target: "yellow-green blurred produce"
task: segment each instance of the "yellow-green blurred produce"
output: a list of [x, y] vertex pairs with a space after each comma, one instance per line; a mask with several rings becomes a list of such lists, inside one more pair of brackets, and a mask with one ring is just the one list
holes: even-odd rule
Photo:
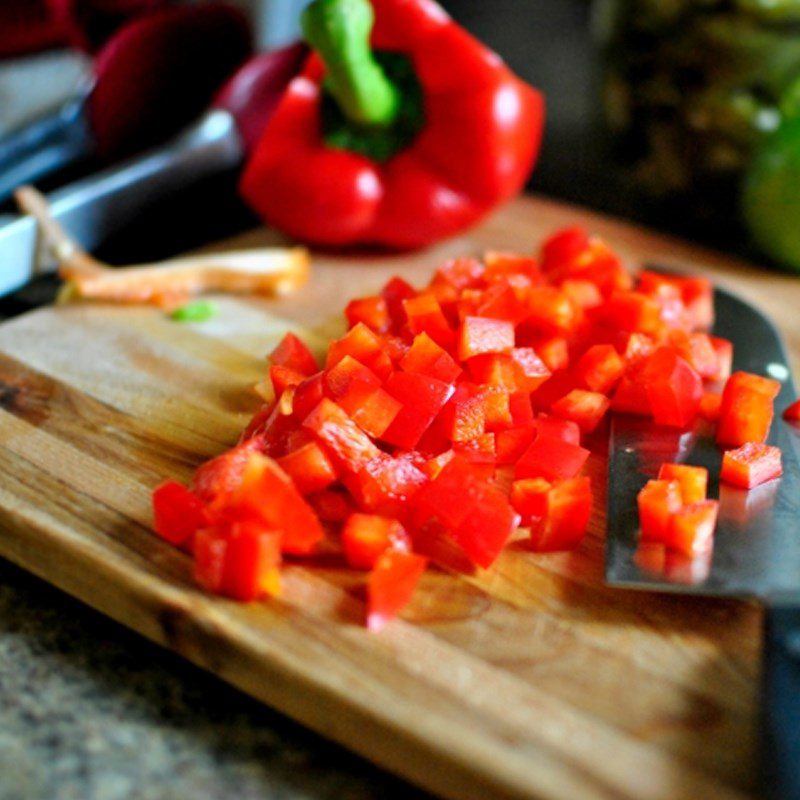
[[[800, 127], [788, 124], [800, 114], [800, 0], [595, 0], [594, 24], [605, 54], [603, 97], [607, 123], [640, 183], [656, 196], [685, 194], [724, 204], [737, 195], [743, 180], [747, 188], [743, 200], [744, 219], [761, 249], [781, 263], [800, 270], [800, 185], [795, 167], [800, 164]], [[773, 233], [782, 228], [782, 214], [793, 235], [765, 236], [764, 219], [769, 216]], [[762, 201], [770, 206], [768, 213], [758, 208]], [[796, 244], [786, 244], [795, 235]]]

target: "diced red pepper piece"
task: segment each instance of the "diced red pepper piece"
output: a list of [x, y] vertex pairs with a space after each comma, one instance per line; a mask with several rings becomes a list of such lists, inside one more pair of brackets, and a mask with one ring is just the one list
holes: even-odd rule
[[716, 422], [719, 418], [721, 410], [722, 395], [714, 392], [704, 392], [701, 398], [698, 413], [704, 419], [710, 422]]
[[466, 317], [462, 322], [459, 334], [458, 356], [461, 361], [465, 361], [475, 356], [487, 353], [509, 353], [514, 346], [514, 326], [510, 321], [479, 317]]
[[654, 339], [648, 334], [633, 331], [624, 333], [620, 342], [622, 357], [626, 364], [630, 366], [637, 364], [652, 353], [656, 346]]
[[537, 260], [533, 256], [514, 253], [495, 251], [487, 251], [484, 255], [485, 270], [483, 280], [490, 282], [498, 278], [502, 278], [515, 280], [521, 278], [525, 278], [528, 285], [541, 282], [542, 277]]
[[415, 337], [410, 348], [400, 361], [399, 365], [402, 370], [406, 372], [422, 374], [446, 383], [453, 383], [463, 370], [450, 355], [425, 333], [421, 333]]
[[356, 513], [349, 516], [342, 530], [342, 541], [346, 559], [351, 566], [358, 569], [372, 569], [382, 554], [388, 550], [411, 552], [411, 538], [398, 520], [371, 514]]
[[669, 342], [677, 351], [698, 373], [703, 378], [709, 380], [716, 380], [716, 376], [720, 374], [720, 366], [717, 352], [709, 336], [699, 332], [691, 333], [681, 330], [672, 330], [669, 334]]
[[240, 484], [227, 500], [224, 508], [237, 516], [243, 515], [247, 518], [260, 521], [268, 528], [281, 531], [281, 547], [284, 552], [301, 555], [311, 553], [323, 536], [323, 531], [315, 514], [300, 493], [292, 480], [275, 461], [265, 456], [253, 454], [248, 461]]
[[588, 477], [582, 476], [553, 483], [545, 495], [545, 513], [531, 520], [531, 547], [538, 552], [548, 552], [570, 550], [578, 546], [585, 536], [591, 514], [592, 502], [591, 483]]
[[495, 446], [496, 464], [501, 465], [514, 465], [530, 445], [537, 434], [537, 427], [535, 423], [531, 422], [526, 424], [509, 428], [505, 430], [497, 432], [495, 438]]
[[548, 504], [547, 499], [552, 483], [542, 478], [529, 478], [513, 481], [510, 493], [510, 499], [513, 507], [521, 517], [521, 525], [526, 526], [530, 525], [532, 520], [546, 516]]
[[546, 336], [558, 336], [570, 333], [575, 327], [579, 318], [579, 310], [564, 291], [554, 286], [534, 286], [525, 293], [525, 302], [529, 314], [521, 324], [527, 331]]
[[392, 363], [386, 351], [381, 337], [362, 323], [358, 323], [343, 337], [330, 343], [326, 361], [326, 369], [330, 370], [346, 356], [350, 356], [371, 370], [383, 381], [392, 371]]
[[354, 508], [348, 497], [340, 491], [330, 490], [324, 490], [310, 494], [305, 498], [320, 520], [328, 522], [343, 522], [352, 512]]
[[767, 437], [774, 413], [774, 400], [780, 389], [780, 382], [745, 372], [736, 372], [730, 377], [723, 390], [716, 441], [722, 444], [741, 445], [747, 442], [764, 442]]
[[478, 464], [487, 465], [492, 468], [486, 472], [490, 478], [494, 471], [494, 465], [496, 461], [496, 439], [494, 433], [484, 433], [471, 440], [453, 443], [453, 449], [456, 454], [460, 455], [473, 465]]
[[733, 346], [731, 342], [725, 339], [713, 336], [709, 336], [709, 340], [716, 353], [717, 359], [718, 370], [710, 379], [716, 381], [727, 381], [732, 372], [733, 354]]
[[349, 355], [345, 355], [342, 359], [325, 371], [323, 380], [326, 393], [331, 399], [345, 407], [341, 400], [347, 397], [351, 387], [355, 384], [361, 384], [371, 388], [376, 388], [381, 386], [382, 381], [366, 366]]
[[652, 294], [658, 291], [659, 287], [670, 286], [677, 290], [687, 312], [691, 329], [708, 329], [713, 325], [714, 317], [713, 294], [713, 287], [710, 280], [700, 277], [688, 277], [668, 275], [645, 270], [639, 273], [638, 290], [648, 294]]
[[452, 448], [436, 456], [429, 459], [420, 468], [427, 477], [431, 480], [435, 479], [440, 473], [443, 468], [455, 457], [455, 452]]
[[615, 390], [611, 400], [611, 408], [616, 412], [647, 416], [652, 415], [647, 389], [642, 383], [625, 376], [620, 381]]
[[782, 417], [786, 421], [792, 423], [800, 423], [800, 400], [797, 400], [788, 406], [784, 411]]
[[760, 442], [748, 442], [734, 450], [724, 452], [720, 476], [720, 480], [731, 485], [747, 489], [753, 488], [782, 475], [781, 450], [777, 447], [764, 444]]
[[380, 630], [402, 610], [410, 600], [427, 565], [427, 558], [418, 555], [395, 550], [387, 550], [379, 558], [368, 579], [367, 592], [368, 599], [367, 612], [367, 626], [370, 631], [376, 632]]
[[403, 306], [407, 319], [408, 328], [415, 336], [425, 332], [438, 344], [447, 350], [455, 343], [456, 335], [445, 316], [437, 299], [432, 294], [423, 294], [418, 296], [404, 300]]
[[401, 403], [381, 388], [378, 388], [367, 392], [357, 403], [353, 402], [351, 415], [353, 420], [367, 433], [374, 438], [381, 438], [395, 419], [400, 413], [403, 407]]
[[557, 416], [576, 422], [582, 432], [587, 433], [592, 432], [598, 425], [610, 407], [610, 400], [603, 394], [596, 392], [574, 389], [551, 406], [551, 412]]
[[279, 574], [281, 537], [280, 532], [251, 521], [235, 521], [223, 529], [209, 528], [198, 531], [196, 538], [195, 555], [195, 576], [199, 584], [209, 590], [245, 602], [253, 601], [266, 594], [274, 596], [280, 592], [280, 578]]
[[247, 465], [253, 455], [262, 452], [261, 446], [258, 440], [250, 439], [234, 447], [201, 465], [194, 474], [191, 488], [195, 495], [206, 505], [214, 509], [221, 506], [240, 485]]
[[384, 333], [389, 329], [391, 322], [386, 300], [381, 296], [369, 296], [350, 301], [345, 308], [345, 316], [348, 322], [348, 327], [352, 327], [359, 323], [363, 323], [371, 330], [377, 333]]
[[316, 359], [308, 347], [293, 333], [288, 332], [268, 357], [272, 365], [288, 367], [306, 376], [314, 375], [319, 369]]
[[485, 482], [482, 482], [482, 491], [472, 498], [474, 502], [468, 515], [462, 519], [461, 523], [450, 531], [452, 537], [471, 561], [478, 566], [487, 569], [492, 565], [519, 524], [519, 517], [510, 504], [505, 493]]
[[515, 467], [514, 475], [516, 479], [541, 477], [551, 481], [575, 477], [584, 465], [589, 455], [589, 451], [578, 445], [550, 436], [545, 436], [540, 433], [520, 458]]
[[577, 377], [592, 391], [608, 394], [625, 372], [625, 363], [612, 345], [604, 344], [599, 344], [590, 347], [581, 357], [575, 367]]
[[711, 548], [718, 515], [719, 503], [715, 500], [702, 500], [685, 505], [670, 517], [664, 544], [669, 548], [691, 557], [707, 552]]
[[573, 263], [575, 259], [589, 248], [589, 237], [585, 229], [579, 226], [572, 226], [557, 231], [544, 241], [542, 248], [542, 267], [545, 272], [551, 272]]
[[432, 283], [444, 282], [459, 290], [468, 288], [478, 285], [484, 273], [485, 268], [481, 261], [472, 257], [456, 257], [447, 261], [438, 268]]
[[393, 331], [397, 332], [407, 323], [407, 316], [403, 305], [403, 301], [416, 296], [416, 291], [406, 280], [396, 276], [389, 280], [382, 290], [381, 295], [385, 300]]
[[202, 501], [192, 492], [181, 484], [174, 481], [165, 481], [153, 491], [152, 498], [155, 532], [162, 538], [174, 545], [182, 545], [189, 541], [196, 531], [208, 524], [209, 518]]
[[269, 374], [274, 396], [279, 397], [288, 389], [295, 387], [304, 381], [306, 377], [303, 373], [297, 371], [289, 367], [278, 365], [272, 365], [269, 370]]
[[292, 415], [298, 422], [302, 422], [313, 410], [325, 396], [325, 372], [319, 372], [309, 377], [295, 388], [292, 399]]
[[512, 417], [512, 421], [514, 425], [521, 425], [533, 421], [534, 415], [529, 392], [519, 391], [509, 393], [509, 410]]
[[697, 503], [706, 499], [708, 479], [708, 470], [704, 467], [682, 464], [664, 463], [659, 467], [658, 480], [678, 481], [683, 504]]
[[651, 411], [655, 422], [660, 424], [677, 427], [685, 427], [695, 419], [703, 392], [702, 381], [697, 372], [671, 347], [663, 347], [658, 349], [644, 361], [638, 379], [645, 387]]
[[577, 423], [574, 421], [544, 414], [539, 414], [536, 419], [536, 424], [539, 435], [545, 438], [552, 438], [561, 440], [576, 445], [580, 445], [580, 429]]
[[490, 387], [483, 387], [481, 394], [485, 411], [485, 427], [487, 431], [493, 432], [510, 427], [514, 422], [510, 407], [510, 397], [509, 392], [499, 387]]
[[454, 454], [431, 481], [419, 491], [415, 498], [415, 521], [419, 527], [433, 519], [438, 519], [447, 529], [454, 530], [472, 510], [472, 508], [488, 487], [476, 469], [463, 458]]
[[591, 281], [583, 279], [566, 279], [560, 283], [560, 288], [575, 305], [583, 309], [588, 309], [595, 308], [602, 304], [603, 298], [601, 293], [597, 285]]
[[422, 374], [401, 372], [394, 372], [385, 383], [384, 388], [393, 397], [401, 403], [402, 407], [387, 430], [382, 435], [382, 440], [404, 449], [411, 449], [415, 447], [426, 430], [451, 396], [453, 389], [451, 385]]
[[641, 539], [645, 541], [652, 541], [665, 542], [667, 537], [670, 517], [681, 509], [683, 504], [679, 482], [672, 480], [649, 480], [639, 493], [637, 497], [641, 535]]
[[427, 478], [423, 472], [406, 459], [396, 458], [382, 452], [378, 457], [366, 463], [355, 475], [345, 476], [344, 481], [360, 508], [367, 511], [397, 516], [404, 512], [405, 503], [418, 492], [421, 487], [427, 483]]
[[551, 338], [538, 339], [533, 342], [533, 348], [547, 368], [552, 372], [566, 369], [570, 364], [569, 345], [567, 339], [563, 337], [549, 337]]
[[444, 433], [451, 442], [468, 441], [480, 435], [485, 431], [486, 417], [486, 406], [483, 394], [479, 386], [465, 382], [456, 385], [455, 391], [440, 415], [439, 419]]
[[336, 404], [328, 398], [324, 398], [302, 423], [304, 427], [315, 434], [339, 463], [342, 468], [353, 473], [358, 472], [366, 463], [380, 455], [381, 451], [350, 417]]
[[277, 463], [294, 482], [300, 492], [304, 495], [322, 490], [334, 483], [337, 478], [336, 470], [320, 445], [315, 442], [309, 442], [277, 459]]
[[514, 326], [528, 316], [528, 310], [507, 281], [503, 280], [494, 284], [480, 294], [479, 300], [475, 305], [475, 316], [484, 317], [508, 321]]
[[534, 349], [529, 347], [516, 347], [511, 350], [510, 356], [515, 368], [516, 389], [525, 392], [535, 392], [552, 374]]
[[663, 327], [660, 305], [651, 297], [640, 292], [628, 291], [614, 293], [608, 300], [603, 309], [603, 316], [608, 323], [625, 331], [648, 333], [655, 333]]

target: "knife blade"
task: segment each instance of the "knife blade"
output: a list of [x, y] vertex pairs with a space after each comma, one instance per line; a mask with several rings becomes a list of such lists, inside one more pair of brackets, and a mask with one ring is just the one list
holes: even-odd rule
[[[205, 115], [200, 122], [164, 146], [58, 190], [48, 197], [52, 216], [61, 223], [67, 232], [87, 249], [93, 249], [110, 235], [124, 226], [155, 197], [164, 198], [209, 175], [235, 168], [241, 163], [243, 147], [233, 114], [217, 108]], [[53, 271], [55, 265], [38, 254], [36, 222], [29, 216], [7, 217], [0, 217], [0, 297], [16, 290], [38, 275]]]
[[[781, 419], [781, 413], [796, 397], [785, 347], [775, 326], [752, 305], [719, 287], [715, 292], [716, 321], [714, 334], [734, 342], [734, 368], [768, 376], [782, 382], [775, 405], [776, 413], [768, 441], [782, 449], [784, 476], [750, 491], [719, 484], [722, 451], [702, 426], [683, 431], [661, 427], [641, 418], [618, 414], [612, 419], [608, 479], [608, 516], [605, 577], [608, 584], [618, 587], [688, 594], [758, 598], [766, 603], [762, 710], [763, 736], [762, 777], [766, 794], [774, 800], [800, 800], [800, 457], [800, 433]], [[692, 560], [639, 541], [636, 495], [663, 462], [684, 462], [709, 469], [709, 496], [720, 499], [719, 518], [712, 551]]]

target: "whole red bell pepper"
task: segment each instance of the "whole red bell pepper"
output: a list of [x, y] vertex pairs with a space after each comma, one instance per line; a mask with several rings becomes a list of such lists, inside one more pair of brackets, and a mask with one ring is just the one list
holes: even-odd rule
[[457, 25], [431, 0], [316, 0], [303, 12], [303, 34], [314, 50], [302, 75], [292, 82], [244, 172], [240, 186], [243, 197], [266, 222], [305, 242], [334, 246], [368, 243], [398, 248], [420, 247], [466, 228], [521, 189], [532, 168], [539, 148], [543, 123], [543, 99], [539, 92], [515, 76], [498, 56]]

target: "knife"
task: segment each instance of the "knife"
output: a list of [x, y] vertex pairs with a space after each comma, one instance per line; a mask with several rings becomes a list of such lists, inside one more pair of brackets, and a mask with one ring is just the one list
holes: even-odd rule
[[[153, 201], [185, 189], [203, 178], [237, 168], [256, 143], [286, 86], [298, 71], [307, 54], [306, 46], [295, 44], [255, 57], [238, 70], [221, 91], [212, 108], [192, 126], [166, 144], [52, 193], [48, 198], [51, 214], [87, 251], [95, 248]], [[53, 271], [55, 265], [41, 258], [37, 251], [37, 225], [29, 216], [10, 217], [0, 217], [0, 297], [18, 289], [37, 275]]]
[[[755, 308], [724, 289], [715, 290], [716, 318], [714, 333], [734, 342], [734, 369], [765, 375], [782, 382], [768, 443], [781, 447], [784, 475], [749, 492], [718, 483], [722, 451], [703, 429], [680, 431], [656, 426], [650, 421], [621, 414], [612, 418], [608, 481], [608, 523], [605, 577], [608, 584], [620, 587], [689, 594], [757, 598], [766, 604], [762, 685], [762, 778], [765, 795], [773, 800], [800, 800], [800, 455], [800, 432], [781, 419], [782, 412], [796, 397], [785, 347], [774, 325]], [[708, 468], [710, 497], [720, 498], [719, 518], [712, 552], [692, 560], [638, 542], [637, 494], [663, 461], [680, 461]]]

